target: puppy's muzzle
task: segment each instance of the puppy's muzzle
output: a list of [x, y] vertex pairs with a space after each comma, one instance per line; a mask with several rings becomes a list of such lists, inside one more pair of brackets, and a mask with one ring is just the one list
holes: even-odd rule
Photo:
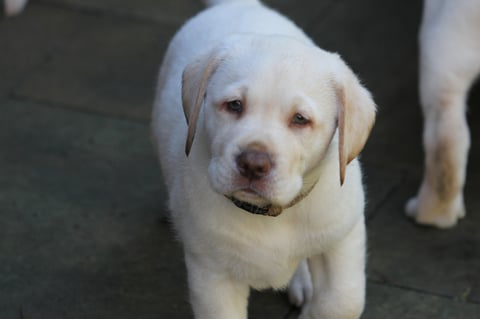
[[[274, 166], [272, 159], [269, 153], [257, 148], [250, 148], [241, 152], [236, 158], [236, 163], [239, 174], [245, 178], [251, 183], [258, 182], [267, 177], [270, 173]], [[270, 204], [263, 207], [260, 207], [248, 202], [242, 201], [232, 196], [225, 196], [231, 200], [234, 205], [252, 214], [270, 216], [277, 216], [281, 214], [283, 210], [294, 205], [306, 197], [313, 188], [315, 184], [308, 188], [305, 189], [290, 203], [284, 206], [279, 206]]]
[[[249, 181], [249, 183], [261, 182], [260, 180], [268, 176], [273, 168], [273, 164], [270, 154], [256, 147], [251, 147], [244, 150], [236, 156], [236, 163], [237, 169], [240, 175]], [[271, 204], [264, 207], [260, 207], [250, 203], [242, 201], [233, 197], [228, 197], [236, 206], [244, 210], [253, 214], [275, 216], [279, 214], [282, 210], [281, 208], [273, 207]]]

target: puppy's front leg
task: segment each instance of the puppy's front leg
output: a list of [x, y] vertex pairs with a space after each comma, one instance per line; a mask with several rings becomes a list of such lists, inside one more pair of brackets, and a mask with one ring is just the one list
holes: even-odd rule
[[311, 273], [314, 289], [312, 301], [304, 306], [300, 319], [359, 319], [363, 310], [365, 301], [365, 247], [366, 243], [365, 226], [362, 219], [353, 229], [350, 234], [326, 253], [309, 258], [309, 266]]
[[195, 319], [247, 319], [247, 305], [249, 293], [249, 286], [233, 280], [228, 275], [214, 271], [207, 263], [187, 254], [186, 259], [190, 297]]

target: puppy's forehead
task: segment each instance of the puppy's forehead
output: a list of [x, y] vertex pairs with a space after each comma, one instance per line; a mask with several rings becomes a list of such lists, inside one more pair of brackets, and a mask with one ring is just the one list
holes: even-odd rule
[[262, 86], [269, 84], [275, 83], [277, 87], [286, 86], [292, 87], [297, 85], [304, 88], [310, 83], [317, 83], [320, 85], [325, 82], [330, 80], [332, 72], [332, 54], [322, 50], [310, 44], [286, 37], [276, 36], [257, 36], [253, 37], [241, 37], [227, 48], [227, 54], [224, 59], [224, 61], [219, 68], [218, 72], [222, 79], [228, 83], [244, 80], [250, 83], [255, 82]]
[[278, 41], [271, 41], [271, 39], [264, 39], [264, 41], [258, 41], [252, 45], [249, 49], [236, 50], [232, 51], [228, 58], [226, 66], [232, 68], [232, 71], [236, 71], [243, 74], [261, 73], [267, 71], [278, 73], [282, 72], [292, 74], [301, 73], [317, 65], [321, 66], [322, 60], [317, 51], [314, 47], [309, 47], [297, 42], [289, 43], [298, 46], [292, 49], [285, 43], [278, 44]]

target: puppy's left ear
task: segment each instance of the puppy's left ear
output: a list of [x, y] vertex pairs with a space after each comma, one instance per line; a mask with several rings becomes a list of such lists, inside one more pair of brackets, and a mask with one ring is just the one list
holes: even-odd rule
[[358, 79], [348, 66], [337, 56], [339, 65], [338, 76], [335, 81], [335, 87], [339, 105], [338, 110], [339, 151], [340, 184], [343, 185], [345, 177], [347, 165], [359, 154], [365, 145], [375, 120], [376, 107], [371, 95], [368, 90], [361, 85]]
[[220, 55], [215, 51], [201, 56], [187, 65], [182, 74], [182, 101], [184, 114], [188, 125], [188, 131], [185, 149], [186, 155], [189, 155], [195, 134], [200, 109], [204, 99], [208, 82], [212, 75], [218, 67], [221, 61]]

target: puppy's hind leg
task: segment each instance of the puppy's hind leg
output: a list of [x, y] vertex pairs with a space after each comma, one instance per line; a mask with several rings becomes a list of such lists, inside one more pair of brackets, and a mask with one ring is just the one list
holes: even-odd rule
[[303, 260], [299, 265], [292, 278], [289, 284], [288, 289], [288, 294], [290, 302], [295, 306], [300, 307], [310, 301], [312, 297], [313, 291], [312, 279], [310, 273], [307, 262], [307, 260]]

